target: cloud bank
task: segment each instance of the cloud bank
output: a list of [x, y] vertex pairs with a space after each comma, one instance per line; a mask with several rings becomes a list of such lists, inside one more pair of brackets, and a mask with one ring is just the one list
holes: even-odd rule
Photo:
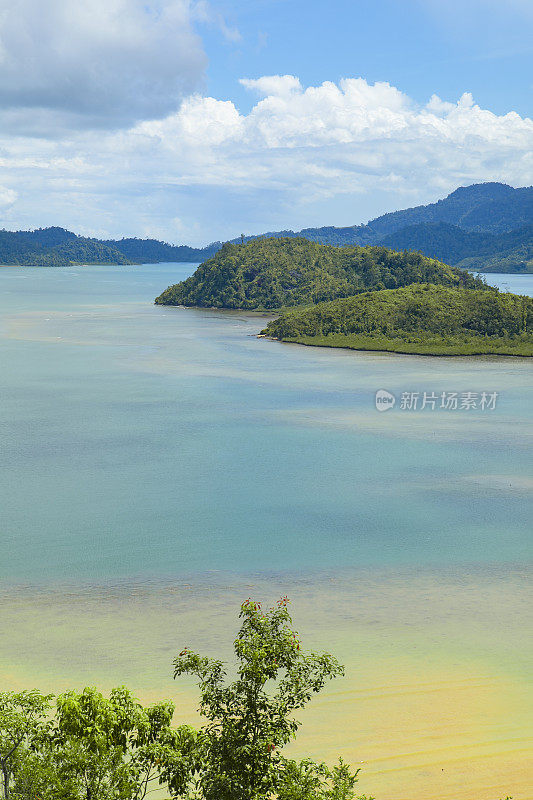
[[[533, 184], [533, 121], [513, 112], [500, 116], [478, 106], [467, 92], [454, 104], [434, 96], [422, 106], [388, 83], [370, 84], [360, 77], [303, 88], [297, 77], [284, 75], [242, 80], [243, 85], [260, 97], [248, 114], [242, 114], [232, 102], [193, 94], [184, 101], [179, 110], [161, 119], [140, 122], [123, 131], [102, 133], [82, 132], [59, 141], [30, 138], [6, 139], [0, 143], [3, 188], [17, 193], [9, 212], [12, 219], [28, 220], [41, 195], [48, 192], [48, 208], [56, 222], [97, 233], [152, 233], [176, 241], [202, 242], [235, 235], [246, 225], [246, 231], [329, 223], [354, 224], [383, 211], [437, 198], [460, 185], [486, 180], [499, 180], [516, 185]], [[379, 194], [381, 208], [367, 201]], [[27, 224], [43, 224], [42, 215]]]
[[187, 0], [47, 0], [0, 0], [0, 99], [2, 128], [16, 132], [45, 133], [50, 135], [66, 127], [115, 127], [151, 117], [163, 116], [176, 108], [180, 98], [200, 88], [206, 64], [202, 44], [191, 26], [195, 10]]

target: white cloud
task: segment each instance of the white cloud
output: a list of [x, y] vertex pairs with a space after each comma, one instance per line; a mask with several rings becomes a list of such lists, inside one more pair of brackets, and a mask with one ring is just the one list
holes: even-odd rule
[[[478, 106], [467, 92], [454, 104], [433, 96], [426, 105], [419, 105], [387, 82], [372, 85], [359, 78], [304, 88], [294, 76], [272, 76], [243, 82], [261, 96], [248, 114], [241, 114], [232, 102], [197, 96], [189, 97], [176, 112], [160, 120], [143, 122], [121, 132], [99, 134], [84, 132], [58, 142], [30, 139], [0, 141], [4, 184], [21, 195], [6, 218], [30, 225], [60, 223], [80, 229], [80, 219], [94, 229], [119, 234], [158, 232], [174, 240], [203, 242], [216, 238], [233, 236], [242, 229], [259, 231], [275, 227], [302, 227], [307, 224], [354, 224], [379, 212], [434, 199], [461, 185], [484, 180], [501, 180], [518, 186], [533, 183], [533, 121], [512, 112], [501, 116]], [[46, 219], [37, 211], [46, 195]], [[180, 219], [179, 231], [171, 220]]]
[[499, 116], [477, 105], [467, 92], [455, 103], [445, 103], [434, 95], [426, 106], [418, 106], [400, 91], [386, 83], [369, 84], [363, 79], [345, 79], [338, 85], [328, 82], [304, 90], [293, 76], [277, 76], [242, 82], [249, 88], [269, 94], [258, 102], [247, 115], [241, 115], [232, 102], [198, 97], [188, 100], [178, 112], [161, 121], [141, 123], [126, 136], [125, 147], [137, 148], [136, 137], [143, 136], [152, 149], [152, 157], [168, 166], [175, 163], [175, 180], [205, 184], [227, 182], [257, 187], [274, 182], [290, 188], [321, 182], [326, 193], [351, 190], [360, 184], [398, 174], [405, 183], [418, 179], [432, 182], [453, 173], [479, 179], [492, 178], [495, 173], [519, 181], [533, 177], [523, 168], [529, 161], [533, 139], [533, 122], [513, 112]]
[[0, 104], [3, 111], [3, 130], [52, 133], [66, 126], [83, 127], [98, 126], [111, 127], [166, 114], [175, 109], [181, 97], [201, 87], [206, 60], [201, 43], [191, 27], [191, 4], [188, 0], [53, 0], [0, 0]]
[[14, 190], [7, 188], [3, 186], [0, 186], [0, 207], [5, 209], [10, 207], [14, 204], [17, 199], [17, 194]]
[[239, 81], [243, 86], [249, 90], [256, 91], [259, 95], [266, 96], [272, 95], [279, 96], [287, 96], [294, 92], [302, 91], [302, 87], [299, 79], [291, 75], [273, 75], [271, 76], [264, 76], [257, 79], [251, 79], [243, 78]]

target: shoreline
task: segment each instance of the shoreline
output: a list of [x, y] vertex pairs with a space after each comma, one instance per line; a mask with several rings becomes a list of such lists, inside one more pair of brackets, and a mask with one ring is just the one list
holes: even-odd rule
[[282, 344], [294, 344], [309, 347], [319, 347], [340, 350], [352, 350], [362, 352], [379, 352], [403, 355], [423, 356], [437, 358], [467, 358], [484, 356], [492, 358], [496, 357], [509, 358], [533, 358], [533, 354], [488, 352], [484, 351], [468, 353], [452, 353], [424, 352], [416, 350], [399, 349], [395, 349], [384, 347], [361, 346], [336, 344], [331, 344], [324, 342], [316, 341], [305, 341], [291, 338], [283, 339], [279, 339], [263, 334], [258, 334], [256, 338], [264, 338], [274, 342], [278, 342]]

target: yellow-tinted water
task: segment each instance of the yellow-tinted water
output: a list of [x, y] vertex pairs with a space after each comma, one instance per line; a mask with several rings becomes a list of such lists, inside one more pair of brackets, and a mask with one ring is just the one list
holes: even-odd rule
[[527, 573], [519, 569], [483, 571], [354, 571], [336, 576], [237, 580], [230, 585], [215, 578], [190, 585], [145, 586], [76, 590], [11, 591], [3, 595], [0, 676], [3, 687], [37, 686], [54, 691], [91, 684], [107, 689], [125, 682], [145, 701], [171, 696], [177, 703], [176, 721], [197, 722], [195, 685], [189, 680], [172, 681], [171, 660], [183, 645], [231, 659], [231, 638], [236, 629], [238, 604], [249, 595], [270, 601], [287, 592], [291, 595], [294, 620], [307, 646], [332, 652], [346, 665], [346, 677], [330, 684], [302, 715], [303, 727], [290, 752], [332, 761], [340, 754], [361, 769], [359, 790], [383, 800], [494, 800], [511, 795], [517, 800], [529, 800], [532, 796], [530, 650], [527, 638], [532, 629]]

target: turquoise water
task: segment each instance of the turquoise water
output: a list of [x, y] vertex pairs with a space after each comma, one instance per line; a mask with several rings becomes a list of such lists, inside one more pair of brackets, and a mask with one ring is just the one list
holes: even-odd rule
[[[0, 688], [59, 691], [95, 684], [104, 691], [125, 683], [146, 703], [167, 696], [177, 702], [177, 720], [196, 723], [197, 694], [191, 681], [172, 681], [172, 659], [185, 645], [230, 660], [239, 603], [249, 595], [268, 603], [287, 593], [304, 645], [333, 652], [346, 667], [346, 677], [329, 685], [308, 711], [293, 753], [334, 762], [339, 754], [361, 769], [359, 792], [386, 800], [473, 800], [530, 796], [531, 618], [531, 561], [533, 369], [530, 361], [510, 358], [442, 359], [299, 347], [256, 338], [266, 318], [251, 314], [155, 307], [152, 300], [163, 288], [193, 271], [195, 264], [139, 267], [5, 268], [0, 269], [0, 430], [3, 445], [0, 484]], [[402, 392], [498, 392], [495, 410], [401, 410]], [[533, 294], [533, 276], [490, 276], [503, 287]], [[374, 397], [383, 388], [398, 397], [393, 411], [377, 412]]]
[[[443, 359], [305, 348], [255, 338], [266, 318], [251, 314], [156, 307], [151, 301], [163, 288], [193, 272], [195, 265], [160, 264], [141, 267], [94, 267], [65, 269], [1, 268], [0, 341], [2, 355], [0, 425], [3, 443], [1, 481], [0, 575], [3, 585], [100, 584], [153, 581], [235, 574], [307, 574], [351, 568], [521, 564], [531, 558], [533, 370], [530, 361], [510, 358]], [[498, 392], [496, 410], [400, 410], [401, 392]], [[510, 289], [533, 294], [533, 276], [489, 276]], [[378, 414], [373, 397], [379, 388], [397, 394], [396, 409]]]

